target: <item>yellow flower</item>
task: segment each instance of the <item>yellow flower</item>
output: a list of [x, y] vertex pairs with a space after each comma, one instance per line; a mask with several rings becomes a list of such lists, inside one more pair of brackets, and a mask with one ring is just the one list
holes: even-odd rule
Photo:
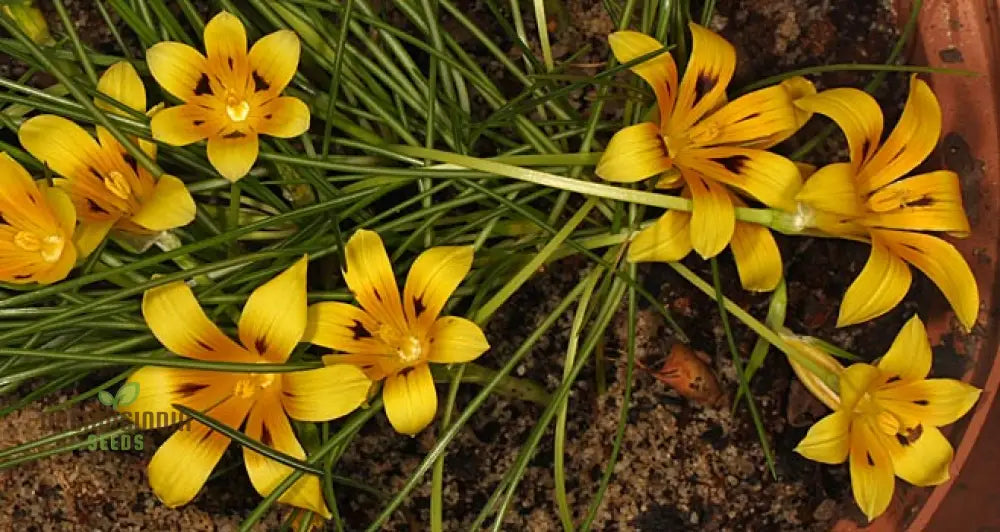
[[[624, 128], [612, 138], [595, 172], [608, 181], [635, 182], [676, 169], [659, 180], [656, 188], [673, 188], [684, 185], [684, 192], [693, 202], [692, 213], [667, 213], [664, 220], [640, 234], [629, 253], [630, 261], [677, 261], [693, 249], [705, 258], [717, 255], [732, 239], [745, 286], [757, 290], [773, 289], [781, 275], [781, 260], [770, 232], [735, 222], [736, 196], [728, 186], [773, 208], [794, 209], [794, 194], [801, 184], [800, 172], [790, 160], [765, 150], [792, 135], [811, 115], [793, 106], [793, 100], [816, 91], [810, 82], [796, 77], [778, 85], [755, 91], [728, 103], [725, 91], [735, 69], [735, 51], [729, 43], [711, 31], [692, 23], [692, 54], [686, 71], [678, 87], [676, 66], [670, 54], [666, 52], [631, 68], [651, 86], [657, 98], [659, 123], [647, 122]], [[630, 31], [612, 33], [608, 40], [617, 59], [624, 63], [662, 49], [662, 44], [647, 35]]]
[[153, 137], [168, 144], [182, 146], [206, 139], [208, 159], [220, 174], [232, 182], [247, 175], [257, 158], [259, 133], [284, 138], [300, 135], [308, 129], [310, 118], [309, 108], [298, 98], [279, 96], [297, 71], [301, 43], [291, 30], [281, 30], [262, 37], [248, 52], [245, 28], [238, 18], [227, 12], [220, 12], [206, 26], [204, 32], [206, 56], [186, 44], [175, 42], [161, 42], [150, 48], [146, 57], [151, 73], [163, 89], [185, 103], [156, 113], [151, 123]]
[[[305, 455], [288, 419], [316, 422], [344, 416], [363, 403], [372, 384], [362, 371], [351, 365], [330, 365], [320, 369], [288, 373], [234, 373], [144, 366], [128, 379], [139, 384], [139, 399], [123, 409], [140, 428], [159, 428], [179, 420], [181, 416], [171, 405], [180, 404], [205, 413], [236, 430], [244, 423], [247, 436], [293, 457], [304, 459]], [[284, 363], [303, 336], [307, 319], [306, 286], [306, 257], [254, 291], [247, 301], [238, 324], [239, 344], [225, 335], [207, 318], [187, 284], [177, 282], [146, 291], [142, 304], [143, 316], [155, 336], [169, 351], [195, 360], [252, 363]], [[149, 481], [156, 496], [170, 507], [182, 505], [194, 498], [228, 446], [229, 438], [193, 421], [162, 444], [148, 466]], [[293, 470], [244, 447], [243, 454], [249, 477], [256, 490], [265, 496]], [[278, 500], [330, 517], [317, 476], [305, 475]]]
[[64, 279], [72, 269], [76, 261], [77, 253], [72, 241], [76, 220], [76, 212], [68, 195], [61, 190], [35, 183], [26, 170], [6, 153], [0, 153], [0, 281], [15, 283], [31, 283], [49, 284]]
[[361, 366], [373, 380], [385, 379], [383, 397], [387, 417], [397, 432], [413, 435], [425, 428], [433, 419], [437, 406], [436, 390], [428, 363], [458, 363], [471, 361], [486, 351], [489, 345], [481, 329], [469, 320], [452, 316], [438, 317], [449, 298], [472, 266], [473, 247], [436, 247], [423, 252], [411, 266], [401, 298], [390, 262], [380, 237], [372, 231], [360, 230], [347, 242], [345, 282], [362, 308], [340, 302], [324, 302], [311, 305], [305, 339], [309, 342], [343, 352], [323, 357], [327, 364], [351, 363]]
[[918, 231], [943, 231], [961, 235], [971, 230], [963, 207], [960, 183], [956, 174], [950, 171], [937, 171], [905, 177], [929, 155], [937, 143], [941, 130], [941, 112], [936, 97], [926, 83], [913, 76], [908, 98], [898, 124], [882, 143], [883, 118], [880, 108], [873, 98], [860, 90], [848, 88], [833, 89], [795, 101], [801, 108], [828, 116], [840, 126], [849, 141], [850, 162], [827, 165], [810, 177], [796, 198], [811, 211], [812, 224], [830, 233], [871, 242], [872, 252], [862, 271], [845, 293], [838, 319], [838, 327], [862, 322], [884, 314], [900, 302], [910, 287], [911, 275], [908, 263], [923, 271], [942, 291], [966, 329], [973, 328], [979, 309], [978, 288], [970, 268], [959, 252], [947, 241]]
[[797, 452], [810, 459], [829, 464], [839, 464], [849, 459], [854, 497], [868, 518], [873, 519], [885, 511], [894, 491], [894, 475], [916, 486], [938, 485], [948, 480], [953, 448], [937, 427], [951, 424], [965, 414], [977, 400], [981, 390], [955, 379], [927, 379], [933, 357], [923, 324], [914, 316], [902, 329], [887, 352], [876, 365], [857, 363], [845, 369], [839, 377], [839, 401], [834, 412], [815, 424], [796, 448]]
[[[77, 236], [77, 246], [85, 257], [102, 241], [112, 227], [132, 233], [144, 234], [162, 231], [186, 225], [194, 218], [195, 210], [193, 199], [181, 180], [171, 175], [163, 175], [157, 180], [131, 156], [107, 130], [100, 126], [96, 127], [97, 141], [81, 127], [68, 119], [52, 115], [41, 115], [25, 121], [17, 133], [24, 148], [63, 178], [55, 180], [55, 184], [69, 193], [81, 222]], [[146, 96], [143, 84], [133, 67], [124, 61], [109, 68], [101, 77], [97, 88], [100, 92], [137, 111], [146, 112]], [[155, 157], [155, 144], [140, 140], [139, 147], [151, 157]], [[97, 105], [107, 110], [114, 109], [109, 103], [97, 100]]]

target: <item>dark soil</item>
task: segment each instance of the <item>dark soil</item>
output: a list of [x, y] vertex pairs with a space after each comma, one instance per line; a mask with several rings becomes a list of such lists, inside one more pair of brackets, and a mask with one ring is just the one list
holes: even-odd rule
[[[597, 530], [829, 530], [838, 516], [860, 516], [852, 503], [846, 469], [807, 462], [792, 451], [810, 423], [825, 412], [800, 388], [780, 355], [773, 354], [752, 385], [775, 454], [777, 478], [772, 478], [746, 408], [702, 406], [684, 399], [645, 371], [637, 371], [620, 457], [593, 526]], [[166, 435], [153, 433], [143, 452], [82, 451], [0, 472], [0, 529], [126, 530], [137, 529], [230, 530], [260, 501], [246, 480], [238, 453], [229, 452], [210, 484], [192, 504], [178, 510], [165, 509], [150, 493], [143, 468]], [[826, 63], [883, 63], [896, 37], [897, 20], [885, 0], [719, 0], [711, 26], [735, 43], [740, 60], [733, 88], [790, 69]], [[834, 328], [840, 298], [867, 258], [868, 247], [843, 241], [781, 238], [789, 286], [788, 327], [799, 333], [819, 336], [870, 359], [884, 352], [904, 318], [916, 310], [912, 300], [942, 300], [935, 288], [918, 274], [908, 300], [880, 320], [843, 330]], [[445, 471], [444, 502], [446, 530], [466, 530], [513, 461], [542, 411], [536, 405], [492, 397], [484, 405], [449, 447]], [[584, 369], [572, 391], [567, 427], [566, 472], [569, 503], [577, 520], [586, 513], [611, 452], [623, 400], [625, 313], [618, 313], [603, 348], [608, 392], [597, 395], [593, 363]], [[344, 455], [337, 472], [372, 485], [385, 494], [396, 493], [436, 440], [433, 429], [411, 439], [394, 434], [383, 416], [375, 416]], [[695, 349], [704, 352], [725, 390], [736, 390], [735, 376], [715, 304], [661, 264], [642, 267], [643, 282], [674, 315]], [[494, 348], [479, 362], [499, 368], [582, 273], [583, 264], [571, 258], [548, 269], [517, 294], [490, 323], [487, 333]], [[504, 519], [504, 530], [560, 530], [553, 493], [551, 428], [529, 465]], [[607, 57], [606, 34], [615, 28], [599, 1], [569, 0], [564, 15], [554, 22], [553, 49], [558, 60], [587, 45], [591, 51], [574, 60], [580, 73], [593, 73]], [[43, 415], [37, 405], [0, 420], [0, 449], [101, 418], [94, 404]], [[559, 384], [571, 316], [567, 315], [540, 341], [515, 372], [553, 389]], [[642, 310], [636, 357], [653, 368], [676, 339], [653, 312]], [[99, 50], [120, 54], [96, 11], [86, 2], [67, 2], [85, 42]], [[384, 501], [343, 488], [338, 491], [339, 507], [352, 531], [371, 522]], [[420, 530], [428, 520], [429, 486], [418, 488], [386, 528]], [[741, 291], [730, 257], [721, 258], [727, 294], [759, 317], [766, 312], [767, 297]], [[878, 94], [891, 120], [905, 97], [905, 76], [890, 76]], [[867, 73], [832, 73], [814, 79], [819, 87], [838, 85], [861, 86], [872, 78]], [[811, 156], [818, 162], [845, 158], [841, 139], [835, 134]], [[472, 1], [466, 14], [488, 26], [491, 15], [481, 3]], [[756, 338], [736, 325], [737, 345], [745, 356]], [[0, 61], [0, 76], [18, 76], [17, 62]], [[462, 409], [477, 390], [466, 386], [459, 394], [458, 407]], [[707, 264], [689, 257], [688, 266], [708, 278]], [[585, 109], [593, 94], [585, 92], [573, 96], [578, 106]], [[276, 528], [279, 518], [273, 511], [262, 528]], [[809, 125], [817, 132], [824, 124]]]

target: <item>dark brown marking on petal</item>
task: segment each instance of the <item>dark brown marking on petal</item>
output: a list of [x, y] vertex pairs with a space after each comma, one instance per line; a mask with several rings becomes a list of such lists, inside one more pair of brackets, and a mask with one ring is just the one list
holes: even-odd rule
[[208, 384], [196, 383], [184, 383], [174, 389], [174, 393], [182, 397], [183, 398], [187, 398], [204, 389], [208, 387]]
[[861, 147], [861, 157], [862, 161], [866, 159], [869, 155], [869, 151], [871, 148], [871, 143], [869, 139], [865, 138]]
[[264, 91], [268, 90], [271, 86], [269, 82], [265, 79], [255, 70], [252, 73], [252, 78], [255, 85], [255, 91]]
[[738, 121], [747, 121], [755, 119], [760, 117], [762, 115], [758, 112], [754, 112], [742, 118]]
[[870, 453], [871, 452], [866, 451], [866, 455], [867, 461], [869, 466], [874, 467], [875, 463], [873, 458]]
[[924, 254], [923, 250], [922, 249], [907, 243], [901, 243], [900, 245], [912, 251], [920, 254]]
[[422, 301], [422, 297], [414, 297], [413, 301], [415, 313], [416, 316], [420, 316], [426, 309], [426, 307]]
[[267, 341], [265, 337], [257, 337], [254, 341], [254, 346], [258, 354], [263, 354], [267, 351], [268, 347]]
[[232, 70], [234, 67], [234, 60], [231, 56], [227, 58], [227, 62], [230, 69]]
[[926, 207], [931, 206], [935, 204], [935, 200], [927, 195], [924, 195], [920, 197], [908, 202], [906, 202], [905, 206], [910, 207]]
[[265, 445], [270, 447], [273, 446], [273, 438], [269, 429], [266, 424], [262, 424], [262, 429], [260, 441]]
[[246, 137], [246, 134], [240, 131], [234, 131], [224, 135], [223, 134], [223, 138], [230, 139], [242, 138]]
[[921, 406], [927, 406], [929, 405], [929, 401], [925, 399], [920, 399], [918, 400], [913, 400], [912, 403]]
[[412, 372], [414, 369], [413, 367], [408, 367], [401, 369], [398, 374], [398, 376], [403, 377], [405, 378], [408, 374]]
[[901, 380], [901, 377], [899, 375], [895, 375], [886, 380], [886, 384], [896, 382]]
[[904, 434], [897, 433], [895, 436], [900, 445], [904, 447], [909, 446], [910, 444], [908, 437], [903, 435]]
[[214, 351], [213, 347], [202, 340], [201, 339], [197, 339], [195, 340], [198, 346], [207, 351]]
[[14, 274], [13, 277], [15, 279], [22, 280], [26, 279], [31, 278], [33, 274]]
[[373, 337], [372, 333], [358, 320], [354, 320], [354, 324], [348, 328], [352, 331], [353, 339], [355, 340], [359, 340], [363, 338], [368, 338]]
[[273, 114], [269, 113], [264, 116], [265, 120], [270, 120], [273, 118]]
[[138, 172], [138, 167], [137, 160], [131, 154], [127, 153], [123, 153], [123, 158], [125, 162], [134, 172]]
[[210, 80], [207, 74], [202, 73], [196, 86], [194, 90], [194, 94], [199, 96], [213, 93], [211, 87]]
[[691, 105], [693, 106], [700, 102], [705, 95], [713, 89], [718, 82], [718, 78], [710, 75], [707, 73], [703, 72], [698, 74], [695, 85], [695, 98]]
[[373, 289], [373, 294], [377, 301], [382, 302], [382, 298], [377, 289]]
[[715, 159], [712, 159], [723, 166], [729, 171], [735, 174], [739, 174], [745, 167], [750, 158], [745, 155], [736, 155], [728, 157]]
[[906, 438], [909, 444], [915, 443], [923, 434], [923, 430], [922, 425], [916, 425], [916, 426], [907, 430]]
[[87, 197], [86, 201], [89, 208], [91, 210], [101, 214], [111, 214], [103, 208], [93, 200]]
[[199, 440], [195, 445], [199, 445], [205, 442], [208, 438], [212, 436], [216, 432], [213, 430], [208, 430], [203, 434], [202, 434]]
[[193, 120], [192, 124], [196, 127], [198, 127], [204, 124], [206, 122], [203, 120]]

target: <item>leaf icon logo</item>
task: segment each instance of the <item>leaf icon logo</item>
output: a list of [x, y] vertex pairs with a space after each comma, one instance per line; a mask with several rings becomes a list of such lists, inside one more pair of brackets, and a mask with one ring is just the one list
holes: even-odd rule
[[108, 392], [103, 390], [98, 392], [98, 398], [101, 403], [107, 406], [113, 406], [115, 401], [115, 397]]
[[122, 386], [118, 391], [114, 399], [114, 408], [116, 409], [128, 406], [135, 402], [138, 398], [140, 388], [138, 382], [131, 382]]

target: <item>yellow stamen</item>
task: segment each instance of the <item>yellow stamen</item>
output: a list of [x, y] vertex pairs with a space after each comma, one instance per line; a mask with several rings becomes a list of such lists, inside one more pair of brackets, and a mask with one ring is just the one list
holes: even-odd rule
[[376, 332], [376, 336], [386, 344], [394, 349], [399, 362], [404, 365], [408, 366], [413, 364], [422, 360], [423, 356], [423, 348], [420, 339], [411, 334], [402, 332], [391, 326], [382, 324]]
[[238, 99], [234, 96], [230, 95], [227, 99], [226, 106], [226, 111], [229, 118], [235, 122], [240, 122], [245, 121], [250, 111], [250, 104], [245, 100]]
[[131, 189], [123, 174], [117, 171], [110, 171], [104, 178], [104, 185], [110, 192], [119, 198], [124, 199], [128, 199], [131, 194]]
[[65, 240], [62, 236], [54, 235], [50, 235], [43, 239], [41, 250], [41, 256], [46, 262], [51, 263], [58, 261], [62, 254], [65, 244]]
[[257, 393], [271, 386], [275, 380], [274, 374], [255, 374], [251, 373], [237, 382], [233, 390], [234, 395], [245, 399], [253, 397]]
[[14, 237], [13, 241], [16, 246], [21, 249], [28, 252], [40, 252], [41, 257], [45, 262], [52, 263], [58, 261], [62, 254], [65, 244], [65, 240], [62, 236], [56, 235], [51, 235], [41, 238], [33, 232], [27, 231], [19, 231]]
[[14, 240], [15, 245], [21, 249], [28, 252], [38, 251], [41, 247], [41, 241], [37, 235], [28, 231], [20, 231], [15, 235]]

